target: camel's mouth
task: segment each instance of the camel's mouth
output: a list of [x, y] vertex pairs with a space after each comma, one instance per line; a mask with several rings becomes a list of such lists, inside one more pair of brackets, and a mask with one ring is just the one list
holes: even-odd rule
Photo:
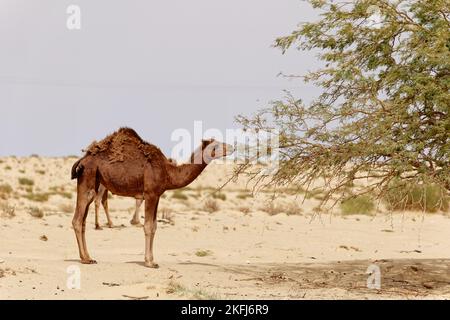
[[224, 158], [231, 155], [235, 152], [235, 148], [231, 145], [225, 143], [221, 143], [215, 142], [211, 144], [206, 148], [205, 149], [203, 153], [204, 160], [208, 163], [213, 160], [221, 158]]

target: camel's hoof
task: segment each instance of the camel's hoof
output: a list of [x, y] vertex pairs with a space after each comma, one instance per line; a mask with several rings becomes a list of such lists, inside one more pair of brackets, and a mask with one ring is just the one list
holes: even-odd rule
[[109, 225], [108, 223], [108, 228], [114, 228], [114, 226], [111, 222]]
[[151, 262], [145, 262], [145, 266], [149, 268], [155, 269], [159, 269], [159, 265], [155, 263]]
[[82, 260], [81, 263], [83, 264], [87, 264], [91, 265], [93, 264], [97, 264], [97, 261], [92, 259], [87, 259], [89, 260]]
[[98, 225], [96, 225], [95, 230], [103, 230], [103, 228]]
[[138, 226], [142, 226], [142, 223], [141, 225], [140, 221], [131, 220], [130, 223], [131, 225]]

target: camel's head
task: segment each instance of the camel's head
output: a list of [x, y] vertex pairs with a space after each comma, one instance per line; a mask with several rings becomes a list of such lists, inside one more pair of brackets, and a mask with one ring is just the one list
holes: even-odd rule
[[225, 157], [230, 155], [234, 153], [234, 147], [231, 145], [225, 143], [219, 142], [213, 139], [209, 139], [207, 140], [202, 140], [202, 149], [203, 159], [206, 163], [210, 163], [213, 160]]

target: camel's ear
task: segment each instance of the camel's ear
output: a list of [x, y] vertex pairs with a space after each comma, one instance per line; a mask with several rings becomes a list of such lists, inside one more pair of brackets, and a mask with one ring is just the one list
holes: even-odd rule
[[202, 142], [202, 149], [204, 149], [210, 145], [210, 144], [214, 141], [210, 140], [203, 139]]

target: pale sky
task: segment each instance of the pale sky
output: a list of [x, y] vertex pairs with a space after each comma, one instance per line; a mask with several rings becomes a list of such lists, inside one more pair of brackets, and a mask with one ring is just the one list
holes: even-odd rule
[[[172, 131], [179, 128], [193, 129], [194, 120], [203, 120], [205, 129], [216, 128], [223, 130], [236, 127], [234, 116], [238, 114], [250, 114], [284, 95], [283, 88], [292, 91], [297, 97], [307, 100], [318, 94], [317, 89], [300, 81], [292, 81], [276, 75], [280, 73], [303, 74], [318, 65], [314, 55], [294, 50], [285, 55], [271, 46], [276, 37], [289, 34], [299, 22], [312, 20], [316, 15], [308, 3], [300, 0], [156, 0], [0, 0], [0, 156], [10, 155], [25, 156], [32, 154], [47, 156], [58, 156], [77, 154], [93, 140], [100, 139], [122, 126], [132, 127], [146, 140], [159, 146], [168, 154], [175, 143], [170, 140]], [[81, 30], [67, 30], [67, 7], [73, 3], [81, 8]]]

